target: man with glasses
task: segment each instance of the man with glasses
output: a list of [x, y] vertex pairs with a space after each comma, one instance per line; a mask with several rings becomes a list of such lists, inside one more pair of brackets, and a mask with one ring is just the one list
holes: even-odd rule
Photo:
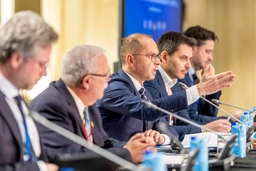
[[[94, 104], [97, 100], [102, 98], [104, 91], [108, 84], [110, 73], [110, 69], [108, 65], [104, 50], [100, 47], [87, 45], [77, 45], [66, 53], [63, 58], [61, 78], [57, 81], [52, 82], [49, 87], [33, 100], [30, 107], [51, 121], [81, 137], [85, 138], [89, 143], [93, 143], [103, 148], [111, 150], [112, 152], [119, 151], [124, 151], [131, 157], [133, 162], [137, 163], [142, 161], [142, 156], [146, 149], [154, 147], [155, 143], [152, 139], [148, 138], [143, 134], [137, 134], [132, 137], [126, 142], [121, 142], [109, 137], [103, 129], [101, 119], [98, 110]], [[41, 125], [39, 125], [39, 129], [42, 135], [44, 144], [48, 149], [54, 153], [60, 154], [71, 153], [89, 153], [89, 150], [82, 146], [56, 133]]]
[[[58, 167], [53, 164], [47, 163], [50, 158], [48, 158], [45, 150], [41, 143], [41, 137], [36, 125], [32, 118], [29, 115], [29, 110], [23, 99], [19, 94], [19, 90], [24, 89], [30, 90], [39, 80], [42, 76], [46, 75], [46, 65], [50, 59], [50, 55], [52, 48], [52, 44], [57, 41], [58, 37], [57, 33], [36, 13], [29, 11], [23, 11], [17, 13], [3, 25], [1, 25], [0, 32], [0, 170], [9, 171], [57, 171]], [[52, 157], [51, 163], [55, 159], [53, 154]]]
[[[201, 87], [197, 94], [193, 95], [191, 99], [187, 100], [186, 91], [182, 91], [173, 95], [154, 100], [148, 91], [143, 86], [144, 81], [154, 79], [160, 63], [158, 56], [159, 52], [156, 44], [150, 36], [143, 34], [134, 34], [123, 39], [120, 50], [122, 69], [117, 73], [113, 74], [106, 90], [105, 91], [104, 96], [99, 103], [99, 108], [103, 122], [103, 127], [110, 136], [120, 140], [126, 141], [133, 135], [139, 132], [148, 132], [148, 134], [156, 139], [158, 144], [167, 144], [170, 142], [167, 136], [156, 131], [156, 124], [167, 115], [156, 110], [146, 107], [141, 103], [142, 99], [150, 101], [156, 105], [169, 111], [174, 112], [184, 109], [187, 109], [188, 105], [196, 101], [199, 97], [199, 95], [213, 93], [224, 87], [229, 87], [234, 78], [234, 74], [227, 72], [222, 74], [219, 78], [213, 77], [209, 80], [211, 81], [215, 80], [217, 84], [213, 85], [208, 82], [203, 82]], [[174, 135], [178, 137], [177, 133], [171, 126], [169, 129]], [[196, 85], [193, 89], [197, 89]]]

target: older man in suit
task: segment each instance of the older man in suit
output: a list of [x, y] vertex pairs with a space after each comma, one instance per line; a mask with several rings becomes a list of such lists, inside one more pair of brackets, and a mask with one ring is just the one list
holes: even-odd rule
[[[137, 134], [132, 137], [126, 142], [121, 142], [108, 136], [103, 129], [100, 114], [94, 104], [97, 100], [102, 98], [104, 90], [107, 86], [109, 80], [110, 72], [106, 57], [102, 48], [96, 46], [84, 45], [77, 45], [66, 53], [63, 60], [61, 79], [57, 81], [52, 82], [49, 87], [33, 100], [30, 106], [32, 108], [51, 121], [85, 139], [90, 143], [93, 143], [101, 147], [113, 151], [111, 152], [122, 151], [128, 155], [128, 160], [131, 156], [133, 162], [137, 163], [142, 161], [142, 156], [146, 149], [155, 146], [155, 142], [144, 134]], [[72, 153], [89, 153], [90, 150], [54, 132], [43, 126], [39, 126], [39, 129], [42, 135], [44, 141], [43, 142], [47, 149], [59, 154]]]
[[[111, 79], [102, 99], [99, 104], [99, 108], [103, 121], [103, 127], [109, 135], [120, 140], [126, 140], [136, 133], [145, 131], [148, 129], [152, 129], [156, 130], [156, 124], [166, 116], [165, 114], [149, 108], [140, 103], [142, 99], [149, 100], [156, 105], [167, 110], [174, 112], [184, 109], [187, 109], [188, 105], [196, 101], [199, 97], [199, 95], [213, 93], [224, 87], [229, 87], [232, 80], [233, 82], [234, 75], [230, 72], [223, 73], [216, 77], [212, 78], [206, 82], [194, 87], [196, 93], [189, 99], [187, 99], [186, 91], [182, 91], [172, 96], [168, 96], [158, 99], [153, 100], [150, 94], [143, 86], [144, 81], [154, 79], [160, 63], [158, 56], [159, 51], [155, 42], [150, 36], [143, 34], [133, 34], [124, 39], [123, 39], [120, 52], [122, 65], [122, 69], [117, 73], [112, 75]], [[163, 135], [159, 140], [158, 144], [166, 143], [167, 138]], [[170, 131], [177, 135], [177, 133], [173, 127], [169, 127]], [[211, 84], [212, 79], [216, 79], [216, 84]], [[183, 129], [187, 127], [180, 127]]]
[[57, 171], [58, 167], [52, 164], [46, 163], [48, 160], [44, 149], [41, 143], [40, 135], [32, 118], [28, 114], [29, 112], [27, 107], [19, 94], [19, 89], [31, 89], [43, 75], [46, 75], [46, 65], [50, 58], [52, 43], [57, 40], [58, 36], [54, 30], [36, 13], [30, 11], [17, 12], [16, 14], [0, 28], [0, 110], [0, 170], [9, 171]]

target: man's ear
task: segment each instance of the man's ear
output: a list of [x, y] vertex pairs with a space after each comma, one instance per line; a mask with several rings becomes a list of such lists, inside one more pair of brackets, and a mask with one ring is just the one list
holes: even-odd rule
[[193, 57], [195, 55], [198, 48], [197, 46], [193, 46], [192, 49]]
[[20, 54], [16, 52], [13, 52], [10, 58], [10, 63], [13, 68], [17, 68], [21, 65], [24, 60], [24, 58], [20, 56]]
[[168, 52], [164, 50], [164, 52], [163, 50], [160, 54], [160, 59], [162, 63], [167, 63], [168, 56]]
[[133, 67], [134, 67], [134, 61], [135, 63], [134, 56], [130, 54], [129, 53], [126, 57], [126, 62], [128, 66]]
[[82, 83], [82, 87], [87, 90], [89, 89], [91, 84], [92, 78], [92, 76], [91, 75], [87, 75], [83, 78]]

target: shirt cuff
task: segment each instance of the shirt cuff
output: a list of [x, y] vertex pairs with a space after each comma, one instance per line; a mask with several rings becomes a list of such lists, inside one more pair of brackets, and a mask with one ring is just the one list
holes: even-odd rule
[[170, 137], [165, 134], [160, 134], [165, 137], [165, 140], [163, 144], [160, 145], [169, 145], [171, 142], [170, 138], [168, 138]]
[[40, 171], [47, 171], [46, 163], [45, 162], [40, 160], [41, 161], [37, 161], [37, 165], [38, 165]]
[[197, 101], [200, 97], [198, 90], [195, 84], [194, 86], [192, 86], [187, 89], [186, 88], [186, 92], [187, 98], [188, 106], [193, 103]]

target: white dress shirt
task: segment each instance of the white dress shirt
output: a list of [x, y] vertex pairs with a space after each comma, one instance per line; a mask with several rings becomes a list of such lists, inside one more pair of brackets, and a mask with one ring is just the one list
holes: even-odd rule
[[[192, 86], [185, 90], [186, 91], [187, 101], [188, 105], [189, 105], [197, 101], [199, 98], [200, 97], [199, 94], [197, 87], [195, 86], [196, 85]], [[171, 91], [171, 87], [172, 87], [177, 83], [177, 79], [173, 79], [173, 81], [162, 68], [163, 67], [159, 66], [159, 71], [164, 81], [166, 88], [166, 92], [167, 92], [169, 96], [170, 95], [173, 93], [169, 94], [168, 92]]]
[[[21, 113], [14, 98], [15, 97], [19, 95], [19, 90], [8, 80], [1, 74], [0, 75], [0, 89], [4, 95], [5, 99], [11, 110], [18, 125], [22, 139], [24, 145], [26, 140], [25, 134], [25, 131], [23, 122], [23, 118]], [[41, 153], [41, 149], [39, 135], [37, 128], [32, 118], [28, 115], [29, 111], [23, 100], [22, 103], [22, 108], [24, 112], [25, 118], [27, 124], [28, 132], [31, 142], [36, 157], [39, 157]], [[44, 162], [42, 161], [37, 161], [40, 171], [47, 171], [46, 166]]]

